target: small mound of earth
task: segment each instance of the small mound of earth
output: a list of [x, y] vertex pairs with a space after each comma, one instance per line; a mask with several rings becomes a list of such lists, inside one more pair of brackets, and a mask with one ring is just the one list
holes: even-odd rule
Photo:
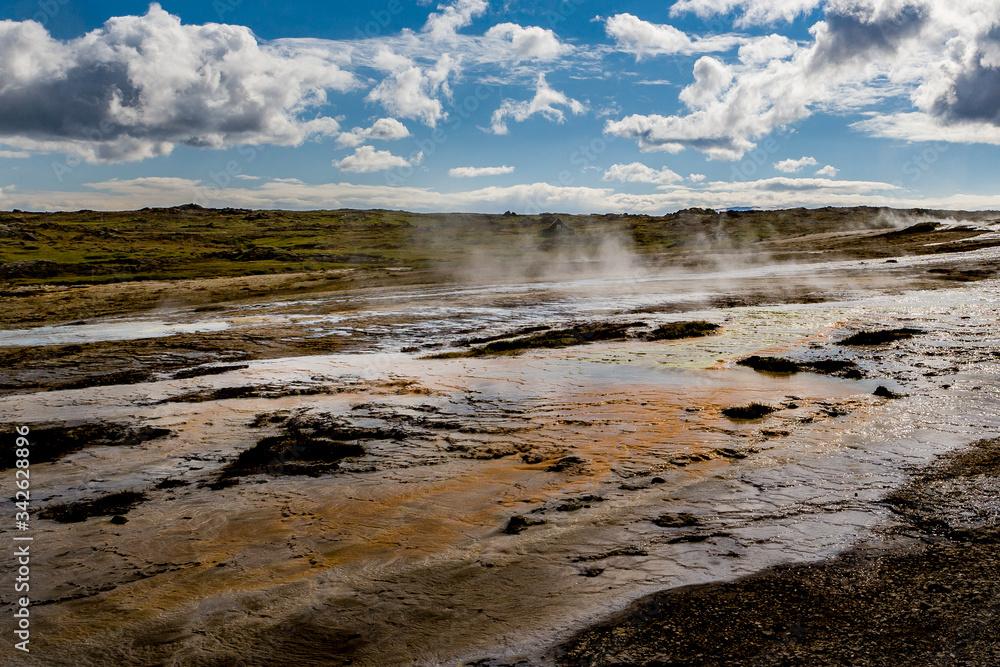
[[587, 471], [587, 461], [577, 456], [567, 456], [560, 459], [553, 464], [547, 467], [545, 471], [552, 472], [561, 472], [569, 474], [582, 474]]
[[777, 411], [776, 407], [756, 402], [743, 406], [735, 406], [724, 408], [720, 411], [723, 415], [731, 419], [738, 420], [749, 420], [758, 419]]
[[40, 519], [53, 520], [62, 523], [68, 523], [81, 522], [92, 516], [123, 515], [148, 498], [144, 492], [129, 491], [116, 492], [93, 500], [54, 505], [41, 510], [38, 515]]
[[361, 442], [377, 440], [404, 440], [408, 435], [400, 429], [356, 427], [326, 415], [313, 415], [299, 414], [284, 421], [283, 434], [262, 438], [253, 447], [240, 453], [235, 460], [225, 466], [220, 476], [220, 481], [230, 478], [262, 473], [289, 475], [307, 475], [314, 476], [337, 469], [341, 460], [367, 455]]
[[745, 366], [757, 371], [773, 373], [790, 374], [797, 373], [802, 370], [801, 366], [795, 362], [784, 358], [769, 356], [763, 357], [755, 355], [736, 361], [737, 365]]
[[[146, 426], [138, 427], [127, 424], [96, 422], [95, 423], [69, 424], [58, 426], [46, 424], [40, 425], [29, 425], [29, 433], [26, 437], [30, 443], [32, 463], [53, 462], [67, 455], [91, 446], [135, 446], [144, 442], [168, 436], [174, 433], [169, 429]], [[5, 438], [0, 446], [0, 469], [7, 469], [14, 466], [15, 458], [16, 438]]]
[[509, 520], [502, 532], [506, 534], [513, 535], [519, 534], [531, 526], [542, 525], [546, 521], [539, 519], [533, 519], [518, 515], [513, 515]]
[[860, 346], [872, 346], [883, 345], [894, 341], [912, 338], [913, 336], [926, 333], [923, 329], [905, 327], [895, 329], [858, 332], [838, 342], [837, 345]]

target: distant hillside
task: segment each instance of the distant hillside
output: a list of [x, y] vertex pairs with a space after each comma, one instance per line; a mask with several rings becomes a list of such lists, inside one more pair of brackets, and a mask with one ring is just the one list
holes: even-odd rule
[[[107, 213], [91, 211], [48, 213], [0, 212], [0, 280], [8, 284], [79, 283], [267, 274], [347, 267], [428, 269], [461, 265], [485, 252], [495, 259], [512, 258], [530, 250], [544, 253], [587, 248], [613, 237], [643, 256], [664, 261], [687, 261], [703, 252], [756, 250], [761, 246], [814, 234], [895, 228], [936, 219], [994, 220], [1000, 213], [886, 209], [865, 207], [716, 212], [710, 209], [689, 209], [662, 216], [619, 214], [591, 215], [547, 214], [524, 216], [509, 211], [504, 214], [421, 214], [383, 210], [340, 210], [297, 212], [276, 210], [208, 209], [191, 205]], [[558, 220], [573, 233], [551, 233]], [[851, 256], [850, 243], [836, 250]]]

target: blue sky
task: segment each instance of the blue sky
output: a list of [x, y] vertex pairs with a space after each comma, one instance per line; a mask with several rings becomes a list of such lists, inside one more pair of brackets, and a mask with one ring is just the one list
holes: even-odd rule
[[1000, 5], [993, 0], [687, 0], [656, 2], [450, 0], [440, 3], [394, 0], [348, 3], [242, 0], [83, 3], [78, 0], [0, 1], [0, 209], [125, 209], [186, 203], [263, 208], [394, 208], [418, 211], [617, 212], [663, 213], [686, 207], [873, 205], [1000, 209], [997, 160], [1000, 141]]

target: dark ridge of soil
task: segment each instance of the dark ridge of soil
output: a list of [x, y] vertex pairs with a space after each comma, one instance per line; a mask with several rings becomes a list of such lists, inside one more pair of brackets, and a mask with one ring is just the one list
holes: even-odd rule
[[660, 516], [653, 520], [654, 524], [660, 527], [691, 527], [700, 525], [700, 521], [693, 515], [689, 513], [680, 513], [678, 514], [665, 514]]
[[546, 325], [524, 327], [517, 330], [492, 336], [464, 339], [457, 341], [455, 345], [466, 347], [473, 345], [479, 345], [496, 341], [523, 336], [552, 329]]
[[[637, 336], [631, 330], [648, 327], [647, 323], [639, 321], [626, 323], [606, 322], [581, 324], [562, 329], [548, 330], [542, 333], [509, 339], [500, 339], [463, 351], [455, 351], [432, 355], [433, 359], [511, 355], [515, 355], [529, 349], [546, 348], [561, 348], [603, 341], [625, 340]], [[719, 325], [701, 321], [691, 321], [667, 324], [640, 336], [643, 340], [658, 340], [705, 336], [717, 330]]]
[[449, 352], [430, 356], [435, 359], [443, 358], [474, 357], [504, 355], [514, 355], [529, 349], [546, 348], [560, 348], [586, 344], [599, 341], [626, 340], [631, 329], [649, 326], [644, 322], [619, 323], [611, 322], [579, 324], [568, 328], [551, 330], [535, 335], [525, 336], [508, 340], [499, 340], [461, 352]]
[[860, 346], [872, 346], [881, 345], [898, 340], [908, 339], [914, 337], [912, 336], [926, 333], [923, 329], [905, 327], [896, 329], [858, 332], [838, 342], [837, 345]]
[[[172, 435], [172, 430], [147, 426], [137, 427], [119, 423], [83, 423], [85, 424], [55, 426], [46, 424], [38, 425], [29, 425], [29, 433], [26, 437], [29, 442], [31, 463], [51, 462], [89, 446], [134, 446], [144, 442]], [[3, 438], [0, 447], [0, 469], [7, 469], [13, 467], [15, 461], [16, 437]]]
[[586, 470], [587, 466], [587, 461], [580, 457], [571, 455], [561, 458], [557, 461], [546, 468], [546, 472], [563, 472], [573, 474], [580, 474]]
[[571, 512], [586, 508], [590, 508], [592, 503], [605, 502], [603, 497], [591, 494], [587, 494], [576, 498], [571, 498], [555, 507], [556, 511], [563, 512]]
[[258, 386], [250, 385], [246, 386], [225, 387], [213, 389], [200, 390], [165, 399], [160, 403], [196, 403], [245, 398], [275, 398], [291, 396], [304, 396], [335, 392], [330, 387], [321, 386], [294, 387], [271, 385]]
[[778, 409], [772, 406], [760, 403], [754, 402], [744, 406], [735, 406], [724, 408], [720, 411], [723, 415], [731, 419], [742, 420], [749, 420], [758, 419], [777, 411]]
[[761, 666], [838, 665], [890, 667], [895, 665], [976, 667], [1000, 664], [1000, 514], [997, 510], [996, 489], [1000, 472], [1000, 438], [974, 443], [969, 449], [942, 457], [912, 478], [906, 487], [889, 495], [885, 501], [901, 521], [883, 530], [885, 534], [835, 558], [815, 563], [777, 566], [735, 581], [684, 587], [653, 594], [637, 602], [620, 615], [583, 631], [549, 652], [550, 658], [562, 666]]
[[334, 336], [315, 338], [295, 338], [301, 331], [283, 327], [260, 327], [253, 330], [179, 334], [160, 338], [114, 341], [101, 341], [76, 344], [0, 348], [0, 395], [41, 391], [55, 391], [150, 382], [168, 375], [172, 379], [193, 378], [246, 368], [245, 362], [250, 360], [337, 352], [367, 345], [360, 335], [356, 341]]
[[122, 515], [127, 513], [137, 505], [147, 499], [146, 494], [142, 492], [130, 491], [116, 492], [93, 500], [54, 505], [41, 510], [37, 516], [41, 519], [48, 519], [63, 523], [81, 522], [92, 516]]
[[884, 233], [879, 237], [888, 238], [894, 238], [918, 234], [926, 234], [934, 232], [940, 227], [940, 223], [932, 222], [923, 222], [905, 228]]
[[171, 379], [187, 379], [199, 377], [223, 374], [231, 371], [242, 370], [250, 366], [246, 364], [233, 364], [231, 365], [209, 366], [186, 369], [176, 372], [171, 377]]
[[253, 447], [240, 453], [235, 460], [225, 466], [220, 475], [220, 481], [225, 479], [263, 473], [286, 475], [306, 475], [315, 476], [338, 469], [341, 459], [365, 456], [367, 452], [360, 442], [376, 440], [403, 440], [408, 435], [400, 429], [391, 429], [356, 427], [334, 419], [326, 415], [295, 415], [284, 423], [282, 434], [261, 439]]
[[791, 374], [800, 372], [802, 369], [798, 363], [784, 358], [769, 356], [763, 357], [754, 355], [749, 357], [736, 361], [737, 365], [745, 366], [757, 371], [773, 373]]
[[703, 337], [716, 332], [720, 327], [719, 325], [705, 321], [684, 321], [663, 325], [646, 334], [643, 338], [650, 341], [661, 340], [673, 340], [686, 338]]
[[537, 525], [542, 525], [546, 521], [539, 519], [532, 519], [519, 515], [511, 516], [502, 532], [506, 534], [513, 535], [519, 534], [529, 527]]
[[186, 480], [167, 478], [160, 481], [155, 487], [157, 489], [170, 489], [188, 486], [190, 483]]
[[855, 362], [849, 360], [827, 359], [808, 361], [795, 361], [779, 357], [763, 357], [754, 355], [734, 362], [738, 365], [749, 367], [756, 371], [780, 374], [790, 374], [807, 371], [853, 379], [860, 379], [863, 375]]
[[819, 373], [834, 375], [851, 379], [858, 379], [862, 377], [862, 373], [855, 362], [847, 360], [829, 359], [823, 359], [801, 363], [802, 366]]

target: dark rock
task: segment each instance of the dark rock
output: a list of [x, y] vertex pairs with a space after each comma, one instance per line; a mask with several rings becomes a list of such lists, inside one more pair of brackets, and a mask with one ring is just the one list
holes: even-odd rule
[[894, 399], [902, 397], [904, 395], [893, 392], [886, 387], [881, 385], [873, 392], [873, 395], [889, 399]]
[[771, 406], [764, 404], [755, 402], [744, 406], [734, 406], [721, 409], [723, 415], [731, 419], [740, 420], [746, 420], [759, 419], [776, 411], [777, 409]]
[[184, 480], [167, 478], [157, 484], [155, 488], [160, 489], [169, 489], [181, 487], [190, 485], [188, 484], [190, 483]]
[[664, 514], [653, 520], [653, 523], [658, 526], [667, 528], [672, 527], [688, 527], [700, 525], [700, 521], [693, 515], [689, 513], [680, 513], [676, 514]]
[[858, 332], [838, 342], [837, 345], [862, 346], [872, 346], [881, 345], [898, 340], [911, 338], [915, 335], [927, 333], [924, 330], [916, 328], [905, 327], [896, 329]]
[[521, 533], [529, 527], [544, 524], [545, 520], [536, 519], [532, 519], [519, 515], [511, 516], [502, 532], [506, 534], [513, 535]]
[[568, 512], [591, 507], [591, 503], [604, 501], [603, 497], [592, 495], [586, 495], [575, 499], [571, 499], [563, 503], [556, 507], [556, 511]]
[[133, 491], [123, 491], [103, 496], [93, 500], [55, 505], [42, 509], [39, 513], [39, 518], [52, 520], [62, 523], [72, 523], [85, 521], [88, 517], [125, 514], [138, 504], [147, 499], [145, 493]]
[[674, 340], [686, 338], [703, 337], [715, 333], [720, 327], [719, 325], [705, 321], [684, 321], [663, 325], [645, 335], [643, 338], [650, 341], [661, 340]]
[[568, 456], [560, 459], [555, 463], [545, 469], [549, 472], [564, 472], [577, 474], [583, 472], [586, 467], [586, 460], [576, 456]]
[[800, 372], [801, 368], [798, 363], [782, 358], [769, 356], [765, 357], [755, 355], [736, 361], [737, 365], [745, 366], [751, 368], [756, 371], [763, 372], [786, 374], [791, 374]]

